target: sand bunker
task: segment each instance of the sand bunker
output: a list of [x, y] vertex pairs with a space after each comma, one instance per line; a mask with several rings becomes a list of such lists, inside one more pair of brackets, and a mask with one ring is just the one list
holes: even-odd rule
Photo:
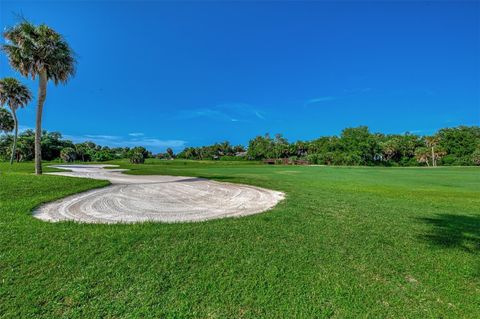
[[41, 206], [33, 212], [34, 217], [47, 221], [55, 222], [68, 220], [89, 223], [130, 223], [151, 221], [164, 222], [184, 222], [201, 221], [220, 218], [245, 216], [262, 212], [271, 208], [284, 198], [284, 194], [280, 192], [246, 185], [217, 182], [199, 178], [155, 175], [143, 176], [122, 174], [122, 169], [104, 169], [109, 165], [59, 165], [54, 167], [71, 171], [51, 173], [50, 174], [108, 180], [113, 184], [110, 186], [73, 195]]

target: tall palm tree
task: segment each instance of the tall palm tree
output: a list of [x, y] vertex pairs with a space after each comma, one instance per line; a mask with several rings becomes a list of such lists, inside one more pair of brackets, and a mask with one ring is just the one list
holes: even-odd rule
[[32, 99], [32, 95], [29, 89], [19, 81], [14, 78], [5, 78], [0, 80], [0, 105], [8, 105], [11, 111], [13, 117], [14, 123], [14, 137], [12, 147], [12, 151], [11, 155], [10, 164], [14, 164], [13, 163], [15, 157], [17, 140], [18, 136], [18, 119], [16, 113], [17, 110], [26, 106]]
[[47, 82], [51, 79], [56, 86], [59, 83], [65, 83], [74, 75], [76, 63], [73, 52], [63, 37], [63, 36], [45, 24], [39, 25], [34, 25], [27, 21], [22, 22], [8, 29], [4, 33], [4, 37], [8, 42], [1, 47], [8, 57], [10, 65], [24, 76], [34, 79], [38, 76], [39, 80], [39, 88], [36, 119], [35, 140], [35, 170], [36, 174], [42, 174], [41, 159], [42, 116], [44, 103], [46, 98]]

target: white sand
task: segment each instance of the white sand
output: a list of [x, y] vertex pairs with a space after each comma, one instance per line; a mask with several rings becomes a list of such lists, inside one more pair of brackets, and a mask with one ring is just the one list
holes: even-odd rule
[[104, 169], [107, 165], [57, 165], [56, 168], [71, 170], [67, 172], [58, 172], [49, 174], [68, 176], [109, 180], [113, 185], [73, 195], [41, 206], [33, 212], [34, 217], [47, 221], [53, 222], [69, 220], [87, 223], [130, 223], [151, 221], [162, 222], [184, 222], [201, 221], [229, 217], [237, 217], [260, 213], [271, 208], [284, 198], [284, 193], [247, 185], [218, 182], [192, 177], [164, 176], [160, 175], [130, 175], [122, 174], [120, 169]]

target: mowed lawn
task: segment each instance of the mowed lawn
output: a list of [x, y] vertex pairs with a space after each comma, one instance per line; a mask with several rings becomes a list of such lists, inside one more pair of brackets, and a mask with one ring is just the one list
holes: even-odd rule
[[38, 204], [91, 188], [103, 186], [107, 182], [52, 176], [34, 176], [32, 163], [16, 165], [12, 172], [7, 164], [0, 164], [0, 317], [11, 318], [357, 318], [480, 318], [480, 168], [358, 168], [267, 166], [246, 163], [153, 161], [134, 166], [121, 162], [123, 166], [133, 168], [132, 174], [164, 174], [207, 177], [222, 181], [245, 183], [285, 191], [287, 198], [271, 211], [248, 217], [187, 224], [90, 225], [71, 223], [47, 223], [33, 218], [29, 213]]

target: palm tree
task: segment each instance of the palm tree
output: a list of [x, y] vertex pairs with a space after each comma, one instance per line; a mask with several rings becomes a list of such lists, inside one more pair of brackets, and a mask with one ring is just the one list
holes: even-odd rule
[[436, 157], [435, 148], [437, 145], [439, 141], [439, 138], [436, 136], [427, 136], [425, 139], [425, 143], [431, 150], [432, 166], [436, 167]]
[[0, 80], [0, 105], [8, 105], [11, 111], [13, 117], [14, 123], [14, 137], [12, 147], [12, 151], [11, 155], [10, 164], [13, 164], [16, 152], [16, 147], [18, 135], [18, 119], [16, 113], [17, 110], [24, 107], [31, 101], [32, 97], [30, 90], [18, 80], [14, 78], [5, 78]]
[[42, 174], [41, 159], [41, 150], [42, 118], [43, 108], [46, 97], [47, 81], [52, 80], [56, 86], [59, 83], [66, 83], [75, 72], [75, 65], [76, 63], [73, 52], [63, 37], [53, 29], [44, 24], [36, 26], [27, 21], [22, 22], [8, 29], [4, 33], [4, 37], [8, 42], [1, 47], [8, 57], [10, 65], [24, 76], [34, 79], [38, 76], [39, 80], [39, 88], [36, 119], [35, 140], [35, 170], [36, 174]]
[[416, 160], [420, 163], [426, 163], [428, 167], [429, 165], [429, 157], [430, 152], [428, 148], [424, 147], [419, 147], [421, 148], [417, 148], [415, 152], [415, 156]]

